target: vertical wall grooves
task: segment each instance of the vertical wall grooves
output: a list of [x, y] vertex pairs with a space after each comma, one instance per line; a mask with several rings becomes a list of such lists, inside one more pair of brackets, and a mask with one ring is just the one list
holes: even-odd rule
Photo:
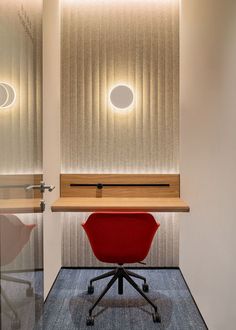
[[[62, 52], [62, 173], [178, 173], [179, 123], [178, 94], [179, 90], [178, 73], [178, 17], [179, 6], [177, 0], [137, 1], [98, 1], [85, 2], [75, 1], [63, 1]], [[79, 225], [88, 214], [68, 215], [64, 214], [63, 266], [96, 265], [97, 261], [93, 259], [90, 248]], [[161, 220], [161, 227], [148, 260], [150, 265], [174, 266], [178, 265], [178, 227], [174, 215], [168, 214], [159, 216]], [[109, 92], [112, 86], [119, 83], [126, 83], [134, 89], [135, 97], [134, 109], [124, 114], [113, 111], [108, 101]]]
[[[16, 92], [16, 100], [13, 106], [4, 110], [0, 108], [0, 174], [27, 174], [41, 173], [42, 169], [42, 1], [38, 0], [32, 1], [28, 0], [14, 1], [0, 0], [0, 38], [1, 42], [0, 57], [0, 81], [7, 82], [13, 86]], [[42, 243], [43, 234], [42, 215], [32, 214], [20, 214], [19, 217], [23, 223], [30, 224], [34, 223], [38, 226], [31, 233], [30, 240], [12, 263], [4, 267], [1, 266], [1, 270], [15, 270], [43, 268], [42, 262], [43, 258], [42, 253], [43, 250]]]
[[[0, 81], [7, 82], [13, 85], [16, 92], [16, 101], [13, 106], [4, 110], [0, 108], [0, 148], [1, 152], [0, 163], [0, 174], [33, 173], [40, 173], [42, 169], [42, 146], [41, 142], [42, 138], [41, 114], [42, 104], [41, 86], [42, 82], [41, 68], [42, 50], [41, 43], [42, 39], [41, 24], [41, 1], [24, 1], [17, 3], [9, 3], [8, 1], [2, 0], [0, 4], [0, 19], [1, 23], [0, 28], [1, 45], [0, 58]], [[24, 15], [22, 12], [22, 6], [24, 9]], [[14, 21], [14, 26], [11, 25]]]

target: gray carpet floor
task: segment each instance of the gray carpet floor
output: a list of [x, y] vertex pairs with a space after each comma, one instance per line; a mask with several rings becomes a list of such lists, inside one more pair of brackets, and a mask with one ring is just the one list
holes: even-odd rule
[[[21, 323], [21, 330], [32, 330], [37, 323], [41, 322], [43, 309], [43, 272], [41, 271], [32, 272], [28, 272], [6, 273], [4, 274], [18, 279], [30, 281], [34, 292], [32, 296], [28, 297], [26, 294], [27, 285], [14, 282], [10, 282], [3, 280], [0, 281], [2, 289], [3, 289], [9, 301], [14, 308], [18, 315]], [[11, 330], [11, 322], [13, 319], [13, 314], [7, 305], [1, 293], [1, 298], [0, 329], [5, 330]]]
[[[95, 325], [92, 327], [86, 327], [86, 318], [89, 308], [101, 292], [109, 279], [104, 279], [94, 283], [95, 290], [93, 295], [87, 295], [88, 280], [107, 271], [108, 270], [90, 270], [62, 269], [48, 297], [44, 307], [43, 329], [65, 329], [72, 330], [76, 329], [111, 330], [141, 330], [164, 329], [197, 330], [206, 329], [205, 325], [191, 296], [179, 270], [175, 269], [159, 270], [134, 270], [139, 274], [145, 276], [149, 285], [149, 292], [146, 294], [158, 305], [162, 320], [161, 324], [152, 322], [152, 309], [140, 295], [124, 280], [124, 295], [117, 295], [117, 282], [108, 292], [95, 309]], [[140, 280], [135, 281], [141, 284]]]

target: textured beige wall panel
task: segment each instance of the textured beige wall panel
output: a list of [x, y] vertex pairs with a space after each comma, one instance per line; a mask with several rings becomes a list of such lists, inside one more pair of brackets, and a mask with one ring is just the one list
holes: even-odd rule
[[[72, 1], [64, 0], [62, 14], [62, 91], [61, 95], [62, 107], [62, 173], [178, 173], [179, 168], [179, 3], [175, 0], [161, 1]], [[63, 266], [89, 265], [94, 266], [98, 264], [92, 255], [80, 226], [83, 216], [79, 215], [64, 215], [63, 258]], [[162, 226], [149, 257], [148, 266], [178, 266], [178, 223], [173, 215], [161, 215]], [[113, 110], [109, 103], [109, 90], [118, 83], [126, 83], [134, 89], [135, 99], [133, 110], [122, 114]]]
[[0, 81], [7, 82], [13, 86], [16, 92], [16, 102], [12, 107], [4, 110], [0, 109], [0, 148], [1, 152], [0, 163], [0, 173], [5, 174], [28, 173], [40, 173], [42, 170], [42, 81], [42, 1], [20, 0], [22, 1], [5, 0], [1, 0], [0, 5], [0, 42], [1, 46], [0, 57]]
[[[62, 56], [62, 173], [178, 173], [179, 120], [178, 103], [179, 81], [178, 1], [170, 1], [144, 2], [135, 6], [130, 1], [101, 5], [83, 4], [79, 1], [72, 6], [66, 0], [63, 9]], [[133, 88], [135, 95], [135, 102], [133, 111], [121, 114], [113, 111], [108, 101], [110, 88], [119, 83], [126, 83]]]

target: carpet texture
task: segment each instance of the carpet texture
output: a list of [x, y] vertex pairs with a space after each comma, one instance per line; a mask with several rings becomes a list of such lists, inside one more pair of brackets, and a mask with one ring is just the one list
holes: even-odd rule
[[[104, 279], [94, 283], [95, 290], [93, 295], [87, 295], [87, 287], [90, 279], [101, 274], [106, 272], [106, 270], [90, 270], [62, 269], [57, 279], [45, 304], [43, 322], [43, 329], [65, 329], [72, 330], [76, 329], [111, 330], [115, 329], [120, 330], [141, 330], [164, 329], [196, 330], [207, 329], [191, 296], [179, 270], [175, 269], [159, 270], [134, 270], [139, 274], [145, 276], [149, 285], [149, 292], [146, 294], [158, 305], [162, 320], [161, 324], [157, 323], [153, 323], [151, 314], [153, 310], [139, 294], [124, 280], [124, 295], [118, 295], [117, 290], [117, 283], [112, 287], [94, 310], [95, 324], [93, 327], [86, 327], [86, 317], [90, 308], [105, 286], [109, 279]], [[141, 285], [141, 281], [137, 279], [135, 281]]]

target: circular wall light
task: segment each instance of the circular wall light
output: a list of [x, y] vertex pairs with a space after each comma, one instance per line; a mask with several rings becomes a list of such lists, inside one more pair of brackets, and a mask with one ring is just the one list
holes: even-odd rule
[[8, 83], [4, 82], [0, 82], [0, 108], [3, 109], [11, 107], [14, 103], [16, 98], [16, 94], [14, 88]]
[[110, 92], [110, 97], [109, 95], [110, 102], [113, 108], [117, 110], [127, 110], [131, 108], [134, 102], [134, 94], [132, 89], [128, 86], [123, 84], [120, 84], [113, 87]]

